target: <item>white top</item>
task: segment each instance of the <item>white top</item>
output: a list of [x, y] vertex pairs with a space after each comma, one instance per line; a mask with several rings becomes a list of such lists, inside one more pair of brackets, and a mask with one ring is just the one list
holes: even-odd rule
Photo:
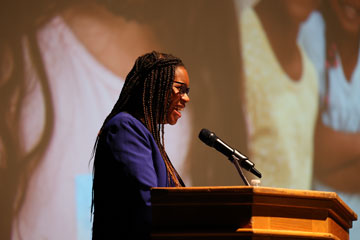
[[[342, 62], [339, 54], [336, 51], [337, 66], [331, 67], [328, 72], [329, 82], [329, 90], [328, 94], [329, 98], [329, 104], [328, 111], [322, 112], [322, 120], [324, 124], [331, 127], [336, 130], [340, 130], [346, 132], [360, 132], [360, 53], [359, 53], [356, 67], [351, 77], [350, 81], [347, 81], [343, 71]], [[326, 73], [325, 60], [326, 56], [325, 25], [324, 20], [319, 12], [314, 12], [302, 26], [299, 37], [299, 43], [304, 46], [304, 48], [313, 62], [319, 75], [320, 98], [323, 99], [326, 92]]]
[[258, 17], [253, 9], [247, 8], [241, 14], [240, 27], [245, 80], [244, 84], [249, 132], [249, 142], [250, 158], [256, 165], [263, 175], [261, 182], [262, 186], [307, 189], [311, 188], [313, 156], [313, 134], [318, 106], [318, 91], [316, 71], [304, 51], [300, 48], [303, 70], [300, 81], [293, 81], [284, 71], [277, 60]]

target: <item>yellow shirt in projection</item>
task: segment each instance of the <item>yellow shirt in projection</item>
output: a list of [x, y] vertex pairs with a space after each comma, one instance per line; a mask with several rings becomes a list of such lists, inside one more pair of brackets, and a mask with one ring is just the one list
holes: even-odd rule
[[290, 79], [280, 66], [272, 50], [260, 21], [253, 9], [246, 9], [242, 12], [240, 24], [245, 81], [244, 85], [245, 89], [246, 107], [249, 132], [249, 142], [250, 158], [262, 173], [261, 185], [265, 186], [304, 189], [311, 189], [313, 156], [313, 137], [318, 105], [318, 92], [317, 77], [314, 67], [304, 52], [301, 48], [303, 72], [300, 81], [294, 81]]

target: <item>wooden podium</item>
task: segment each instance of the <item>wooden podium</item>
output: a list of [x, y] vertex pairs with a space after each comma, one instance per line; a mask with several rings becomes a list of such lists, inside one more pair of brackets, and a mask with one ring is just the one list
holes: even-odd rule
[[184, 188], [152, 188], [153, 227], [152, 240], [177, 239], [267, 239], [328, 239], [344, 240], [349, 239], [349, 230], [352, 226], [352, 222], [357, 220], [357, 216], [339, 197], [336, 193], [327, 192], [259, 187], [188, 187]]

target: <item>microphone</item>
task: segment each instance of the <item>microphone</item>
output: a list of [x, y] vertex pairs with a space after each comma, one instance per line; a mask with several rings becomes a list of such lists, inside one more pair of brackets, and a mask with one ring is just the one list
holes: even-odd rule
[[230, 161], [233, 162], [233, 156], [234, 156], [240, 160], [240, 166], [249, 171], [258, 177], [261, 178], [261, 173], [255, 168], [255, 164], [250, 161], [247, 157], [235, 149], [232, 148], [219, 138], [212, 132], [205, 128], [200, 131], [199, 135], [199, 139], [209, 146], [214, 148], [229, 158]]

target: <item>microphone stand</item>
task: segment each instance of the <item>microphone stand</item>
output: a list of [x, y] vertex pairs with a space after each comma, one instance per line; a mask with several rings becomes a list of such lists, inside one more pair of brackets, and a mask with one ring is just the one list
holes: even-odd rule
[[242, 170], [242, 166], [241, 168], [239, 161], [240, 163], [240, 159], [233, 154], [229, 157], [229, 159], [232, 163], [233, 162], [239, 174], [243, 181], [246, 186], [250, 186], [250, 185]]

